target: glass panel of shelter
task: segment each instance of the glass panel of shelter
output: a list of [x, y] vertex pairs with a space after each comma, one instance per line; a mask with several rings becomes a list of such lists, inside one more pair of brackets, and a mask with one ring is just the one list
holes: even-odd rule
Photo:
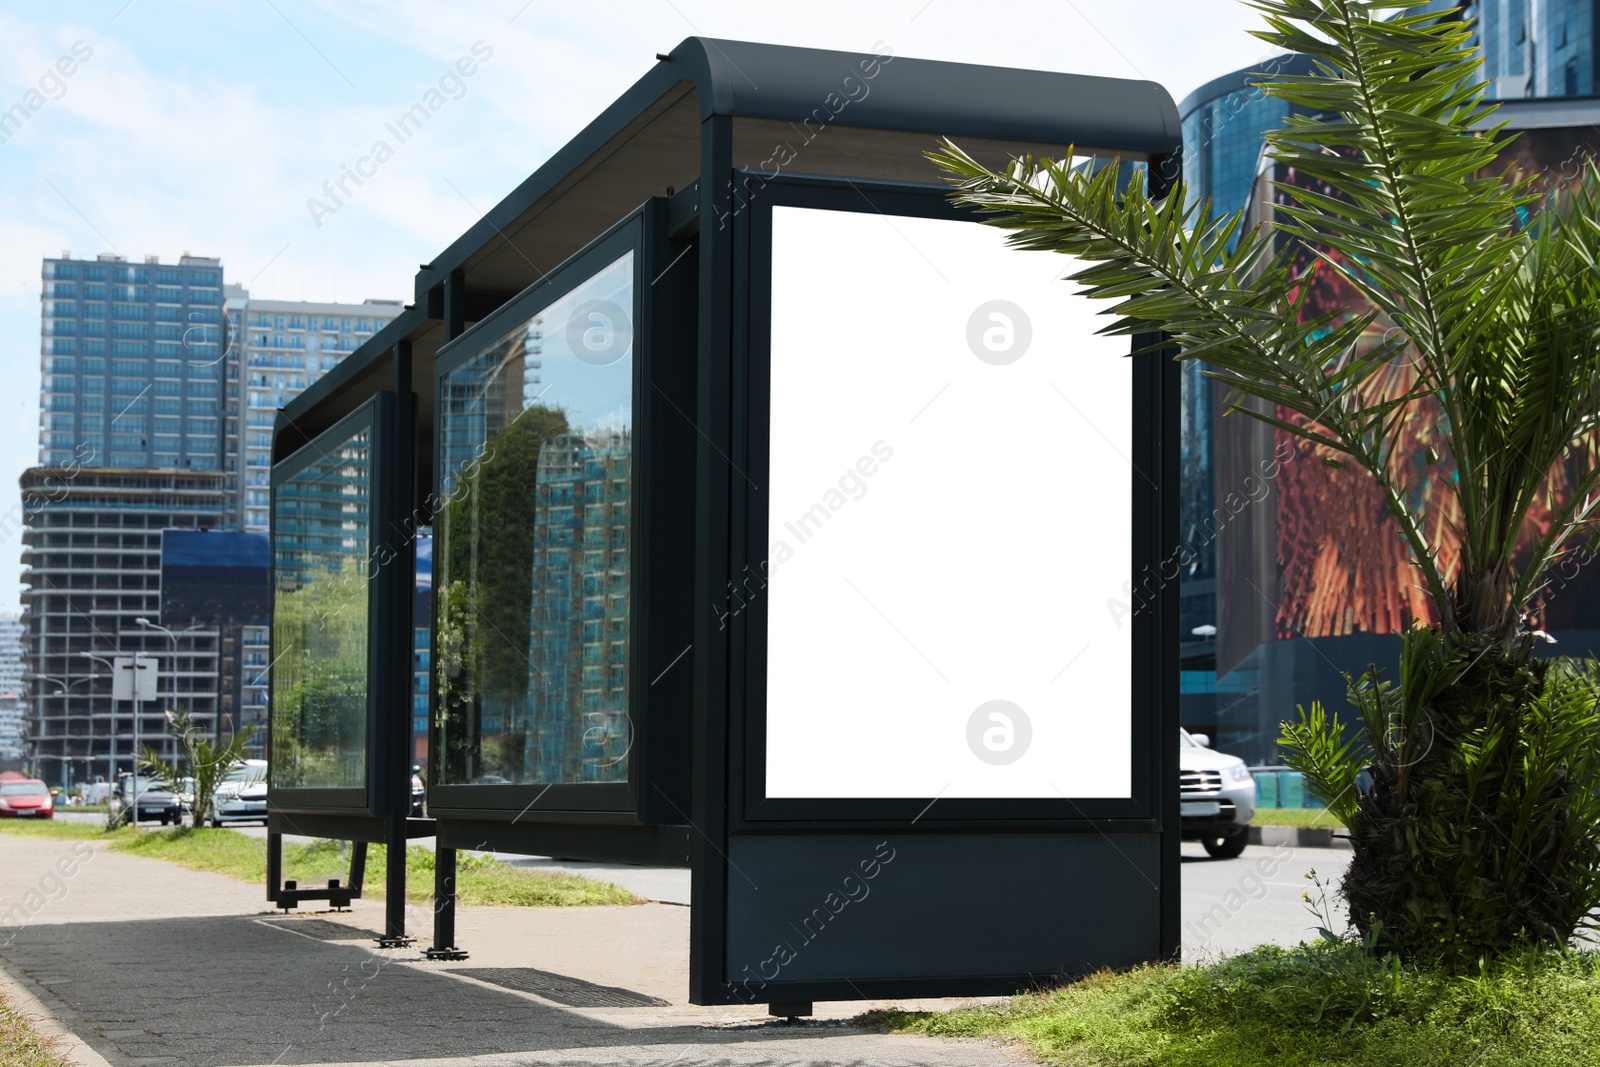
[[443, 376], [440, 398], [440, 502], [435, 519], [436, 706], [440, 784], [573, 784], [627, 781], [633, 726], [628, 707], [630, 588], [629, 514], [632, 494], [634, 253], [629, 251], [535, 312]]
[[271, 784], [277, 788], [365, 788], [367, 782], [369, 587], [372, 452], [370, 428], [364, 426], [318, 456], [299, 472], [281, 482], [275, 494], [273, 540], [275, 595], [273, 622]]

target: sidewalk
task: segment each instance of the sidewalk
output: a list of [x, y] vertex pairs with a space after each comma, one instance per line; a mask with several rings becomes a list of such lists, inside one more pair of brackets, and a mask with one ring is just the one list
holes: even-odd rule
[[422, 961], [428, 910], [413, 909], [418, 949], [381, 952], [368, 940], [381, 926], [382, 904], [361, 900], [351, 913], [283, 916], [267, 908], [262, 887], [80, 843], [0, 837], [0, 969], [85, 1046], [73, 1058], [89, 1067], [208, 1067], [282, 1064], [624, 1064], [639, 1067], [763, 1064], [989, 1066], [1027, 1062], [1019, 1052], [985, 1043], [887, 1035], [848, 1022], [875, 1004], [817, 1004], [817, 1021], [791, 1026], [768, 1020], [763, 1007], [703, 1008], [686, 1004], [689, 909], [660, 903], [624, 908], [463, 908], [458, 914], [458, 939], [474, 951], [470, 961], [440, 964]]

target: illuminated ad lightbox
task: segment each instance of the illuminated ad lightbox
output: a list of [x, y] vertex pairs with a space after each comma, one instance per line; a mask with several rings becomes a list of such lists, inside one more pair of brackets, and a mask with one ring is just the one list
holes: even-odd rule
[[768, 549], [758, 594], [766, 599], [765, 796], [771, 798], [1120, 799], [1132, 796], [1134, 639], [1127, 594], [1133, 563], [1134, 362], [1127, 337], [1097, 336], [1104, 308], [1062, 280], [1078, 263], [1062, 255], [1006, 248], [1004, 231], [965, 219], [887, 214], [857, 200], [856, 210], [779, 204], [771, 208], [770, 453], [765, 489]]

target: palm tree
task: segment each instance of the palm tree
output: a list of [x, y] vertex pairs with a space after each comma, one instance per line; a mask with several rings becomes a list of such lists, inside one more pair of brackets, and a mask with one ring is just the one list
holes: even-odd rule
[[[1205, 362], [1207, 375], [1231, 388], [1230, 408], [1312, 444], [1333, 464], [1362, 470], [1377, 486], [1434, 616], [1405, 634], [1398, 686], [1372, 672], [1349, 681], [1362, 729], [1349, 731], [1317, 704], [1283, 727], [1287, 755], [1350, 830], [1355, 851], [1343, 888], [1354, 922], [1371, 943], [1415, 955], [1461, 959], [1566, 941], [1600, 900], [1600, 745], [1596, 666], [1537, 659], [1528, 614], [1554, 566], [1575, 558], [1600, 506], [1600, 262], [1600, 173], [1591, 162], [1572, 191], [1544, 198], [1528, 182], [1487, 175], [1506, 138], [1492, 120], [1470, 24], [1421, 10], [1427, 0], [1253, 0], [1266, 17], [1260, 40], [1316, 58], [1316, 73], [1264, 80], [1263, 91], [1303, 110], [1268, 136], [1270, 154], [1311, 181], [1284, 188], [1274, 233], [1188, 202], [1183, 188], [1157, 200], [1115, 161], [1019, 160], [993, 173], [948, 141], [931, 157], [951, 174], [957, 200], [983, 208], [1017, 248], [1059, 251], [1082, 261], [1073, 278], [1089, 295], [1114, 301], [1108, 333], [1163, 333], [1158, 350]], [[1312, 314], [1305, 303], [1316, 273], [1332, 271], [1371, 306]], [[1420, 458], [1402, 444], [1420, 417], [1436, 422], [1441, 436]], [[1417, 503], [1429, 493], [1450, 505], [1427, 513]]]
[[167, 712], [169, 726], [178, 743], [180, 759], [170, 763], [151, 747], [146, 746], [140, 757], [140, 771], [154, 780], [167, 783], [176, 791], [185, 776], [194, 779], [194, 805], [192, 813], [193, 829], [201, 829], [211, 817], [215, 791], [230, 771], [244, 761], [244, 753], [254, 736], [254, 731], [236, 731], [226, 745], [214, 745], [203, 725], [195, 720], [187, 709]]

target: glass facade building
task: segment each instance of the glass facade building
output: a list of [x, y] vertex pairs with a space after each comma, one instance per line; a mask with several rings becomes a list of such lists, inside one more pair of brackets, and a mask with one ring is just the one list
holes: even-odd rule
[[111, 254], [81, 261], [66, 255], [43, 261], [42, 297], [43, 345], [39, 463], [43, 465], [79, 464], [121, 469], [222, 470], [223, 364], [223, 273], [219, 259], [184, 255], [176, 264], [163, 264], [154, 256], [137, 265]]
[[[1303, 447], [1245, 417], [1223, 418], [1223, 398], [1193, 365], [1184, 365], [1182, 529], [1195, 551], [1196, 565], [1184, 576], [1182, 705], [1185, 724], [1212, 734], [1219, 745], [1253, 762], [1272, 760], [1278, 722], [1314, 699], [1334, 709], [1345, 705], [1341, 670], [1360, 671], [1372, 662], [1393, 672], [1398, 654], [1397, 630], [1426, 618], [1427, 607], [1410, 594], [1380, 595], [1408, 567], [1381, 504], [1357, 472], [1329, 468]], [[1595, 32], [1600, 0], [1473, 0], [1462, 15], [1476, 20], [1491, 95], [1519, 137], [1497, 166], [1554, 182], [1576, 173], [1573, 163], [1600, 150], [1595, 94]], [[1307, 73], [1309, 57], [1287, 56], [1213, 80], [1179, 105], [1184, 136], [1184, 175], [1192, 199], [1210, 199], [1218, 213], [1245, 210], [1265, 222], [1287, 194], [1270, 189], [1269, 179], [1293, 187], [1298, 178], [1264, 158], [1265, 133], [1279, 124], [1287, 108], [1250, 85], [1266, 72]], [[1544, 627], [1560, 634], [1559, 652], [1581, 655], [1600, 639], [1600, 613], [1584, 609], [1585, 597], [1570, 594], [1541, 608]], [[1361, 309], [1360, 296], [1329, 283], [1311, 296], [1317, 310]], [[1285, 457], [1261, 493], [1251, 493], [1248, 477], [1275, 456]], [[1217, 630], [1194, 632], [1203, 616]]]
[[1466, 0], [1463, 14], [1476, 20], [1479, 40], [1485, 52], [1485, 76], [1491, 81], [1494, 97], [1505, 100], [1524, 98], [1583, 97], [1596, 95], [1597, 75], [1596, 25], [1600, 18], [1600, 3], [1595, 0]]
[[399, 300], [367, 300], [359, 304], [256, 299], [240, 286], [228, 286], [226, 293], [226, 312], [229, 329], [228, 346], [237, 363], [239, 377], [237, 415], [242, 444], [239, 474], [239, 500], [236, 524], [248, 533], [267, 531], [271, 433], [277, 410], [321, 377], [396, 316], [404, 308]]

